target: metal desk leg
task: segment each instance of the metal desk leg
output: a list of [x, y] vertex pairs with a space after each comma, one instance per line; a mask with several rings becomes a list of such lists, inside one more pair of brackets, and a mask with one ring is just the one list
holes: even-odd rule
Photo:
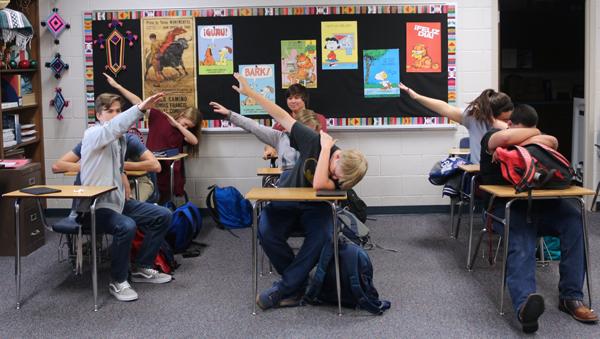
[[470, 269], [471, 265], [471, 258], [472, 240], [473, 230], [474, 208], [474, 197], [475, 199], [474, 187], [475, 179], [477, 175], [473, 175], [471, 178], [470, 189], [470, 195], [469, 200], [470, 198], [469, 209], [469, 237], [468, 242], [467, 265], [467, 269]]
[[134, 188], [136, 196], [136, 200], [140, 200], [139, 182], [138, 177], [136, 177], [132, 180], [134, 180]]
[[92, 246], [91, 244], [92, 250], [92, 281], [93, 287], [94, 307], [94, 311], [98, 311], [97, 296], [97, 255], [96, 250], [97, 252], [96, 245], [96, 204], [97, 200], [95, 197], [90, 207], [91, 217], [91, 238]]
[[16, 246], [15, 261], [15, 273], [16, 295], [16, 309], [20, 309], [20, 293], [21, 273], [20, 250], [20, 220], [19, 216], [20, 206], [20, 199], [16, 197], [14, 204], [15, 231]]
[[338, 240], [339, 236], [337, 217], [336, 202], [330, 202], [330, 203], [332, 209], [333, 225], [333, 230], [334, 260], [336, 276], [336, 284], [338, 303], [338, 316], [342, 316], [341, 303], [341, 286], [340, 279], [339, 256]]
[[261, 204], [261, 201], [255, 201], [253, 204], [253, 212], [252, 235], [252, 264], [253, 278], [252, 282], [253, 286], [252, 302], [253, 306], [253, 310], [252, 315], [256, 315], [256, 297], [258, 293], [258, 289], [257, 282], [258, 278], [257, 265], [257, 236], [258, 208]]
[[596, 204], [598, 196], [600, 192], [600, 180], [597, 185], [596, 190], [592, 203], [591, 207], [591, 211], [596, 211]]
[[174, 195], [174, 167], [175, 161], [171, 161], [170, 168], [170, 201], [174, 203], [172, 204], [175, 204]]
[[503, 221], [504, 227], [503, 252], [502, 275], [501, 283], [500, 304], [500, 315], [504, 315], [503, 309], [504, 299], [504, 294], [506, 286], [506, 273], [507, 259], [509, 239], [510, 217], [510, 208], [512, 204], [515, 200], [512, 200], [506, 203], [505, 210], [505, 217]]
[[581, 197], [582, 198], [578, 198], [581, 208], [582, 223], [584, 240], [584, 257], [586, 264], [586, 281], [588, 293], [589, 307], [591, 310], [592, 306], [592, 287], [590, 270], [591, 264], [590, 266], [589, 245], [588, 232], [586, 218], [585, 200]]

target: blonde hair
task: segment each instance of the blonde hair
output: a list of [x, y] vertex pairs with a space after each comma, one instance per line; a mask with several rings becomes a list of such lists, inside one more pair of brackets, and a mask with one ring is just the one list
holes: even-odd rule
[[355, 149], [341, 150], [338, 166], [339, 165], [344, 176], [339, 181], [341, 190], [347, 190], [353, 187], [361, 181], [368, 169], [368, 163], [363, 153]]
[[[191, 133], [195, 135], [200, 143], [201, 128], [203, 117], [202, 113], [198, 109], [194, 107], [187, 107], [175, 113], [174, 116], [175, 120], [182, 118], [187, 118], [195, 125], [189, 129]], [[186, 145], [186, 151], [193, 156], [197, 156], [199, 151], [199, 143], [195, 145]]]
[[295, 119], [299, 122], [311, 128], [316, 131], [320, 131], [322, 127], [320, 122], [319, 121], [315, 112], [309, 109], [302, 109], [302, 110], [296, 113], [295, 115]]

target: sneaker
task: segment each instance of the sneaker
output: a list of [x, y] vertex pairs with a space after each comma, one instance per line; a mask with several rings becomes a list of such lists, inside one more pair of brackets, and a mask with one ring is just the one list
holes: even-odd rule
[[301, 290], [283, 298], [280, 300], [277, 306], [280, 307], [295, 307], [300, 306], [303, 299], [304, 294], [304, 290], [302, 288]]
[[278, 287], [275, 285], [270, 288], [266, 290], [259, 294], [256, 298], [256, 302], [259, 307], [264, 310], [275, 307], [279, 306], [281, 298], [281, 293]]
[[518, 318], [522, 325], [522, 329], [524, 333], [533, 333], [537, 331], [539, 327], [538, 319], [544, 311], [545, 309], [544, 301], [543, 296], [537, 293], [531, 293], [527, 298], [525, 302], [521, 308]]
[[138, 295], [133, 289], [127, 280], [121, 283], [115, 282], [111, 282], [109, 285], [109, 291], [117, 300], [122, 301], [133, 301], [138, 299]]
[[172, 280], [172, 276], [167, 274], [162, 273], [154, 269], [150, 268], [139, 268], [131, 273], [133, 283], [134, 282], [149, 283], [154, 283], [159, 284], [166, 283]]

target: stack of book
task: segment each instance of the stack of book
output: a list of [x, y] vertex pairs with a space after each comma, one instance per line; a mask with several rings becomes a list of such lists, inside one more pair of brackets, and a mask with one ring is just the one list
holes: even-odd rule
[[3, 129], [3, 144], [4, 148], [6, 148], [11, 147], [16, 145], [16, 139], [13, 128], [6, 128], [8, 129]]
[[21, 142], [21, 138], [19, 118], [19, 114], [3, 114], [2, 118], [3, 120], [3, 144], [4, 148], [12, 147]]
[[34, 140], [36, 139], [36, 135], [37, 131], [35, 129], [35, 124], [24, 124], [20, 126], [20, 131], [21, 141], [22, 143]]
[[0, 107], [3, 109], [17, 107], [22, 105], [21, 86], [21, 75], [17, 74], [3, 74], [0, 78], [0, 89], [2, 94], [1, 97], [2, 102]]
[[31, 163], [31, 159], [0, 159], [0, 168], [19, 168], [26, 165], [27, 164]]

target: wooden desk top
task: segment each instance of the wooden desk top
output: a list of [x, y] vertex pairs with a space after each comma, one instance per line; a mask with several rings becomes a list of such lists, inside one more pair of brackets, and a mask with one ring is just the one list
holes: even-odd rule
[[269, 176], [280, 175], [283, 173], [282, 172], [281, 168], [276, 167], [274, 168], [269, 167], [266, 167], [262, 168], [257, 168], [257, 175], [260, 176]]
[[451, 148], [449, 151], [449, 155], [469, 155], [470, 153], [470, 149], [468, 148]]
[[316, 196], [316, 191], [312, 188], [253, 188], [246, 194], [245, 198], [249, 200], [276, 201], [332, 201], [347, 200], [347, 196]]
[[162, 161], [174, 161], [182, 159], [187, 157], [189, 155], [186, 153], [178, 153], [180, 154], [170, 157], [157, 157], [157, 160]]
[[41, 187], [45, 187], [62, 190], [61, 192], [37, 195], [21, 192], [18, 190], [3, 194], [2, 197], [7, 198], [42, 198], [51, 199], [74, 198], [92, 198], [116, 189], [116, 186], [90, 186], [68, 185], [34, 185], [27, 188]]
[[[534, 189], [532, 192], [532, 197], [572, 197], [588, 195], [594, 195], [595, 191], [585, 188], [577, 186], [572, 186], [568, 188], [559, 190], [555, 189]], [[500, 198], [527, 198], [528, 196], [527, 192], [520, 193], [516, 194], [513, 186], [503, 185], [479, 185], [480, 189]]]
[[460, 169], [468, 173], [476, 173], [480, 171], [480, 165], [478, 164], [462, 164], [458, 166]]
[[[130, 170], [126, 170], [125, 172], [127, 176], [136, 177], [138, 177], [146, 175], [149, 172], [145, 171], [140, 171]], [[63, 172], [64, 176], [76, 176], [78, 173], [79, 172], [75, 172], [71, 171], [72, 172]]]

